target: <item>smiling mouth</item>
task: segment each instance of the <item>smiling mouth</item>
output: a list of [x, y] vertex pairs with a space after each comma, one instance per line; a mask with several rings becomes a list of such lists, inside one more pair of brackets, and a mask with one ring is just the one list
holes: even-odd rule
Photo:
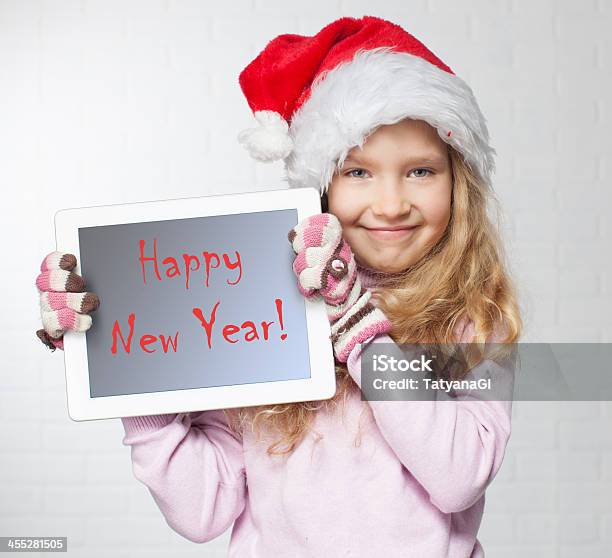
[[364, 227], [370, 236], [378, 240], [392, 240], [405, 239], [410, 237], [418, 226], [411, 227], [407, 227], [398, 229], [385, 228], [373, 229]]

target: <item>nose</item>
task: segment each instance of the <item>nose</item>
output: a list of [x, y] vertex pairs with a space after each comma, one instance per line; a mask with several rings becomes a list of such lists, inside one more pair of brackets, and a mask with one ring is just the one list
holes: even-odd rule
[[406, 184], [402, 180], [398, 180], [394, 178], [389, 178], [379, 182], [374, 190], [374, 200], [371, 206], [372, 211], [376, 216], [391, 222], [410, 212], [412, 206]]

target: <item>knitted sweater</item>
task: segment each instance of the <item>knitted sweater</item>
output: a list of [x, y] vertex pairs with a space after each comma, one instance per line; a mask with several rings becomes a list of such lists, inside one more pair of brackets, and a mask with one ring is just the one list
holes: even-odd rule
[[[130, 445], [134, 476], [148, 487], [169, 526], [187, 539], [201, 543], [216, 538], [233, 525], [228, 557], [233, 558], [365, 557], [472, 558], [485, 556], [477, 537], [485, 501], [485, 491], [501, 465], [511, 428], [511, 401], [362, 401], [358, 393], [347, 398], [343, 411], [318, 410], [311, 430], [288, 457], [270, 456], [265, 451], [276, 436], [257, 439], [248, 427], [241, 437], [229, 431], [223, 410], [124, 418], [124, 445]], [[360, 346], [356, 346], [347, 363], [348, 373], [360, 385]], [[471, 323], [462, 325], [457, 339], [469, 343], [474, 328]], [[358, 269], [364, 286], [376, 285], [376, 275], [362, 268]], [[365, 342], [393, 342], [386, 334]]]

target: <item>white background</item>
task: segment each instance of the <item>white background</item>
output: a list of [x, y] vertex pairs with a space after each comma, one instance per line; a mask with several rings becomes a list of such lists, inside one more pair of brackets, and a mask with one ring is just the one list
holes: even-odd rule
[[[40, 325], [38, 295], [34, 282], [42, 258], [54, 248], [53, 214], [61, 208], [282, 188], [283, 163], [256, 164], [236, 141], [238, 131], [256, 124], [238, 85], [238, 74], [272, 38], [281, 33], [313, 34], [339, 16], [377, 15], [394, 21], [417, 36], [473, 88], [488, 122], [499, 168], [493, 183], [504, 208], [507, 247], [520, 290], [527, 330], [524, 341], [572, 342], [612, 342], [611, 187], [611, 49], [612, 3], [603, 1], [486, 1], [424, 0], [371, 2], [318, 0], [296, 3], [283, 1], [89, 0], [64, 1], [0, 0], [0, 183], [2, 187], [0, 230], [5, 256], [1, 259], [0, 328], [0, 536], [69, 536], [70, 556], [225, 556], [229, 534], [200, 546], [171, 531], [145, 487], [132, 476], [129, 448], [122, 445], [123, 429], [119, 420], [72, 423], [67, 414], [62, 353], [50, 353], [34, 335]], [[511, 438], [503, 467], [487, 493], [487, 503], [480, 537], [488, 557], [604, 557], [612, 544], [612, 404], [611, 403], [516, 403]]]

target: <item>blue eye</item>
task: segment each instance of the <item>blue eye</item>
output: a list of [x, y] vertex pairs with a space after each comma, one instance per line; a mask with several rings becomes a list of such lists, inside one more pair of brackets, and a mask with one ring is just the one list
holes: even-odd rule
[[365, 172], [365, 170], [363, 169], [352, 169], [346, 173], [346, 176], [348, 176], [356, 178], [361, 178], [364, 176], [357, 176], [352, 174], [353, 172], [362, 171], [360, 172]]
[[422, 168], [418, 168], [420, 169], [416, 169], [413, 171], [411, 172], [423, 171], [428, 174], [417, 176], [417, 178], [424, 178], [432, 174], [432, 172], [428, 169]]

